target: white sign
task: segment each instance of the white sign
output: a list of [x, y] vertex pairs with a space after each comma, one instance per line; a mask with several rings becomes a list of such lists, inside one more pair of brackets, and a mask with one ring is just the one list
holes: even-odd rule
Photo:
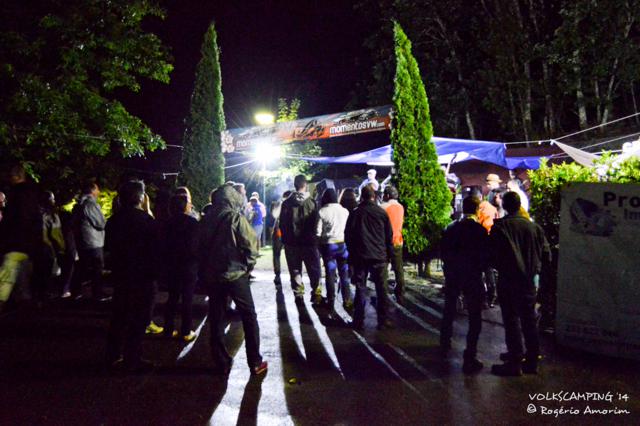
[[558, 340], [562, 344], [592, 352], [627, 358], [640, 359], [640, 184], [577, 183], [567, 187], [562, 193], [556, 327]]

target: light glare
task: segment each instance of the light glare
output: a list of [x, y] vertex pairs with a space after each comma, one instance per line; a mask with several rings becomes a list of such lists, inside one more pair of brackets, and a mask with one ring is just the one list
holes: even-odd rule
[[266, 112], [255, 113], [255, 118], [256, 122], [260, 125], [270, 125], [274, 123], [275, 119], [274, 115], [270, 113]]
[[261, 162], [266, 164], [281, 158], [282, 154], [280, 146], [273, 146], [269, 144], [265, 143], [261, 143], [256, 145], [253, 153], [254, 158]]

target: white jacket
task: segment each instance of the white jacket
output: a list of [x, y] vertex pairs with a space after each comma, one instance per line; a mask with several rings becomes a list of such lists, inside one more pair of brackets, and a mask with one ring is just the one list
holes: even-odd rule
[[343, 207], [338, 203], [331, 203], [322, 207], [319, 211], [319, 220], [317, 226], [317, 230], [316, 234], [319, 238], [319, 244], [327, 244], [344, 243], [344, 232], [349, 214], [348, 210]]

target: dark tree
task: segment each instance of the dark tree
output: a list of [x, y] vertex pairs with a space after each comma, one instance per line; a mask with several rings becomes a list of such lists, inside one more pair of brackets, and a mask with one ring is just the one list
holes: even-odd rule
[[444, 174], [439, 165], [435, 147], [431, 140], [433, 133], [428, 101], [417, 63], [411, 52], [411, 43], [398, 23], [394, 23], [394, 31], [396, 66], [395, 85], [393, 100], [393, 116], [391, 138], [393, 157], [397, 175], [396, 181], [401, 201], [405, 207], [404, 237], [409, 252], [413, 254], [421, 254], [438, 241], [441, 232], [449, 222], [451, 194], [446, 184]]
[[114, 164], [123, 157], [142, 156], [145, 152], [164, 147], [164, 141], [150, 130], [140, 119], [130, 114], [116, 96], [126, 91], [139, 92], [141, 77], [168, 83], [172, 67], [168, 53], [158, 37], [141, 29], [144, 20], [164, 17], [164, 11], [153, 1], [131, 0], [113, 0], [109, 2], [94, 0], [73, 0], [44, 2], [37, 8], [27, 8], [22, 1], [8, 0], [1, 3], [0, 12], [4, 18], [0, 23], [0, 161], [21, 161], [33, 176], [66, 198], [88, 176], [102, 175], [114, 170]]
[[226, 129], [223, 107], [223, 97], [221, 87], [221, 73], [219, 59], [219, 50], [215, 25], [211, 23], [205, 35], [201, 50], [202, 58], [197, 66], [195, 85], [191, 99], [190, 115], [187, 119], [183, 145], [182, 173], [179, 180], [191, 190], [194, 206], [201, 207], [208, 203], [210, 191], [224, 182], [224, 157], [221, 150], [221, 132]]

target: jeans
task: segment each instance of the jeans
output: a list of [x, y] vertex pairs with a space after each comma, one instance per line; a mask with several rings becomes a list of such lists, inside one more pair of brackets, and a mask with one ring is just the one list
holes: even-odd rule
[[245, 337], [247, 359], [250, 370], [262, 363], [262, 357], [259, 352], [260, 342], [259, 326], [249, 283], [249, 276], [245, 275], [237, 280], [229, 282], [214, 282], [209, 284], [209, 321], [211, 328], [210, 339], [213, 361], [218, 366], [224, 368], [229, 366], [232, 359], [228, 352], [224, 343], [224, 334], [225, 324], [224, 319], [227, 305], [226, 301], [229, 296], [234, 302], [242, 320]]
[[342, 295], [343, 303], [351, 301], [349, 267], [347, 262], [348, 258], [348, 252], [345, 243], [321, 244], [320, 249], [325, 269], [325, 278], [327, 294], [327, 300], [331, 309], [333, 306], [336, 292], [335, 287], [335, 275], [337, 269], [340, 281], [340, 290]]
[[391, 260], [391, 266], [393, 271], [395, 275], [396, 285], [394, 291], [395, 296], [397, 301], [401, 303], [403, 302], [404, 294], [404, 281], [403, 258], [403, 245], [398, 245], [393, 247], [393, 256]]
[[463, 294], [468, 313], [468, 321], [469, 323], [467, 335], [466, 349], [468, 356], [475, 357], [477, 350], [477, 345], [482, 326], [482, 309], [484, 298], [484, 290], [482, 281], [479, 279], [475, 281], [469, 280], [465, 282], [461, 282], [451, 279], [446, 279], [444, 291], [445, 301], [442, 321], [441, 325], [440, 342], [442, 347], [450, 347], [450, 345], [453, 329], [453, 323], [456, 312], [457, 301], [460, 295]]
[[262, 241], [263, 225], [261, 224], [259, 225], [252, 225], [252, 227], [256, 235], [257, 239], [257, 244], [258, 248], [262, 247]]
[[167, 274], [168, 282], [168, 298], [165, 310], [165, 321], [164, 325], [165, 333], [170, 334], [174, 329], [175, 314], [177, 309], [178, 300], [182, 297], [181, 308], [181, 327], [180, 329], [182, 337], [188, 335], [192, 329], [192, 302], [197, 279], [197, 272], [198, 264], [169, 269]]
[[304, 294], [304, 285], [302, 281], [302, 268], [303, 262], [308, 274], [312, 290], [312, 294], [316, 294], [320, 290], [319, 287], [321, 273], [320, 260], [318, 249], [315, 245], [310, 244], [307, 246], [297, 246], [285, 245], [285, 254], [291, 279], [291, 284], [295, 297], [302, 297]]
[[364, 319], [367, 291], [367, 278], [370, 274], [371, 279], [375, 284], [377, 299], [376, 307], [379, 324], [386, 319], [388, 312], [387, 279], [387, 270], [388, 264], [386, 261], [374, 260], [352, 260], [354, 270], [354, 274], [352, 280], [356, 287], [354, 306], [354, 323], [362, 323]]
[[526, 360], [536, 361], [539, 353], [539, 343], [535, 309], [536, 293], [533, 280], [509, 279], [500, 275], [497, 288], [504, 326], [507, 349], [513, 361], [519, 362], [522, 358], [524, 351], [522, 341], [523, 336], [526, 349]]

